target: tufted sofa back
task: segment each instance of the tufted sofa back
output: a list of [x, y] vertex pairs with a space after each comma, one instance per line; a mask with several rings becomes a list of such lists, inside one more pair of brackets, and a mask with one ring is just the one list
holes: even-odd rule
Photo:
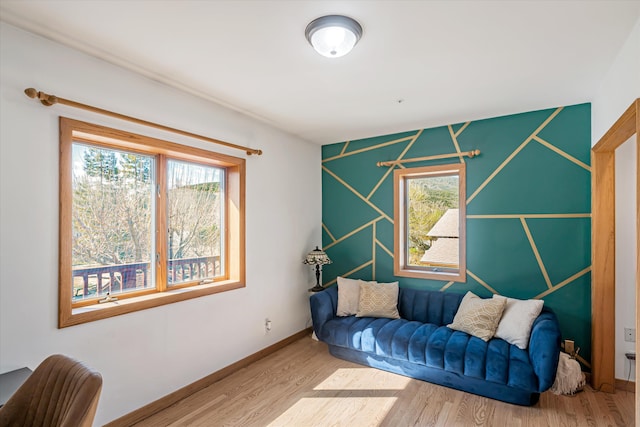
[[418, 321], [424, 323], [431, 323], [440, 326], [451, 324], [464, 295], [456, 293], [400, 288], [398, 306], [399, 313], [402, 318], [412, 321]]

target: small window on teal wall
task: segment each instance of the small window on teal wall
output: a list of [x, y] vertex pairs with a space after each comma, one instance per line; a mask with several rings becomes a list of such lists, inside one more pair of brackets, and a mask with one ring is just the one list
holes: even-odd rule
[[465, 247], [465, 164], [452, 164], [408, 169], [398, 169], [394, 171], [394, 275], [399, 276], [462, 282], [466, 281]]

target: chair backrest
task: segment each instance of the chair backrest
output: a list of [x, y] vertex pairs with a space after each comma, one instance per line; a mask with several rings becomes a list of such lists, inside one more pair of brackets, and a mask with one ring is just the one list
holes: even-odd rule
[[85, 427], [90, 427], [93, 422], [102, 386], [102, 378], [99, 373], [89, 368], [82, 363], [63, 355], [52, 355], [43, 361], [0, 410], [0, 426]]

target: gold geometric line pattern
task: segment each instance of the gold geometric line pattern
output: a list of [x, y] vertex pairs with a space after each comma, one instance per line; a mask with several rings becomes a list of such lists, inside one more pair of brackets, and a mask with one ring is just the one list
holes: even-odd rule
[[441, 292], [444, 291], [453, 285], [456, 282], [451, 281], [447, 283], [440, 289]]
[[469, 270], [467, 268], [466, 272], [479, 283], [487, 289], [494, 294], [498, 294], [498, 292], [481, 279]]
[[342, 149], [340, 153], [340, 156], [343, 156], [350, 142], [351, 141], [346, 141], [345, 144]]
[[547, 284], [548, 289], [552, 288], [551, 282], [545, 267], [538, 250], [526, 221], [524, 218], [520, 218], [523, 228], [528, 239], [537, 261], [541, 271]]
[[368, 200], [362, 195], [338, 176], [323, 165], [322, 169], [343, 185], [349, 190], [371, 207], [379, 213], [386, 219], [393, 224], [393, 220], [385, 213], [375, 205]]
[[464, 158], [464, 157], [461, 153], [461, 152], [456, 136], [453, 131], [452, 125], [448, 125], [448, 129], [453, 143], [457, 153], [459, 154], [459, 157], [460, 163], [465, 163]]
[[386, 172], [376, 185], [367, 196], [366, 199], [369, 200], [379, 187], [393, 170], [394, 168], [392, 165]]
[[548, 148], [553, 151], [572, 162], [590, 172], [591, 172], [591, 167], [579, 160], [562, 150], [558, 148], [536, 135], [533, 139], [537, 142]]
[[346, 157], [368, 151], [373, 150], [387, 146], [411, 140], [414, 136], [412, 135], [383, 143], [368, 147], [356, 150], [343, 154], [342, 154], [328, 158], [322, 160], [322, 163], [330, 162], [330, 161]]
[[465, 123], [464, 124], [455, 134], [456, 139], [469, 125], [472, 122], [470, 121], [469, 121]]
[[[377, 239], [377, 222], [384, 218], [381, 216], [363, 225], [343, 236], [339, 239], [335, 240], [330, 244], [324, 247], [323, 250], [326, 250], [370, 226], [372, 227], [372, 234], [373, 238], [372, 247], [372, 255], [371, 260], [346, 273], [342, 274], [341, 277], [346, 277], [372, 264], [372, 280], [375, 280], [376, 276], [376, 264], [377, 260], [376, 253], [376, 245], [380, 246], [392, 259], [394, 254]], [[324, 284], [324, 286], [329, 286], [336, 282], [337, 278]], [[331, 235], [327, 227], [323, 225], [326, 232]]]
[[492, 173], [476, 190], [466, 201], [467, 205], [482, 191], [485, 187], [515, 156], [529, 143], [530, 139], [527, 139], [508, 156]]
[[394, 254], [387, 248], [386, 247], [383, 243], [376, 239], [375, 242], [378, 246], [384, 250], [392, 259], [394, 258]]
[[524, 142], [511, 153], [493, 172], [476, 190], [466, 201], [467, 205], [482, 191], [485, 187], [521, 150], [525, 148], [528, 143], [541, 131], [562, 111], [563, 107], [559, 107], [530, 135], [526, 138]]
[[[395, 167], [391, 166], [367, 196], [368, 201], [388, 176], [392, 172]], [[395, 161], [401, 160], [413, 145], [422, 132], [424, 130], [420, 129], [413, 138], [401, 153]]]
[[376, 227], [377, 221], [372, 224], [372, 280], [376, 281], [376, 231]]
[[323, 222], [322, 225], [322, 227], [334, 243], [336, 240], [336, 239]]
[[[393, 260], [394, 254], [383, 244], [377, 238], [377, 222], [383, 219], [383, 217], [379, 217], [361, 226], [324, 247], [323, 250], [326, 250], [357, 233], [365, 228], [371, 226], [373, 239], [372, 250], [372, 258], [371, 260], [348, 272], [341, 275], [341, 277], [347, 277], [352, 274], [369, 265], [372, 265], [372, 280], [376, 280], [376, 264], [377, 260], [376, 253], [376, 245], [382, 248]], [[325, 287], [337, 282], [336, 279], [324, 284]], [[328, 229], [324, 227], [328, 234], [330, 234]]]
[[556, 291], [580, 277], [591, 271], [591, 265], [586, 268], [582, 270], [561, 282], [549, 289], [534, 297], [534, 299], [540, 299]]
[[[384, 218], [393, 224], [393, 220], [369, 200], [395, 167], [405, 169], [404, 164], [398, 163], [390, 167], [366, 198], [333, 172], [322, 165], [322, 169], [380, 214], [381, 216], [365, 224], [337, 239], [323, 223], [322, 227], [333, 241], [323, 249], [328, 249], [372, 225], [373, 236], [371, 260], [340, 276], [347, 277], [367, 267], [372, 264], [372, 279], [375, 280], [376, 272], [376, 245], [381, 248], [393, 259], [394, 255], [377, 237], [377, 222]], [[569, 214], [503, 214], [467, 215], [466, 219], [519, 219], [523, 227], [548, 288], [548, 289], [533, 298], [540, 299], [560, 289], [592, 270], [590, 266], [555, 285], [552, 284], [527, 223], [525, 219], [546, 218], [591, 218], [591, 213], [571, 213]], [[562, 111], [563, 107], [559, 107], [526, 139], [512, 152], [474, 192], [466, 201], [468, 205], [516, 155], [525, 148], [527, 144], [533, 140], [560, 155], [568, 160], [590, 172], [591, 167], [541, 138], [537, 135]], [[322, 163], [408, 141], [411, 141], [395, 161], [402, 160], [423, 131], [421, 128], [416, 134], [346, 153], [350, 141], [346, 141], [339, 155], [324, 159]], [[452, 125], [448, 125], [448, 130], [460, 161], [464, 163], [457, 137], [470, 125], [470, 120], [454, 133]], [[498, 292], [468, 269], [467, 273], [481, 285], [494, 294]], [[440, 291], [445, 291], [456, 283], [451, 281], [443, 285]], [[324, 285], [328, 286], [337, 282], [337, 278]], [[578, 358], [586, 366], [591, 366], [584, 359]]]
[[374, 224], [378, 221], [384, 218], [380, 217], [379, 217], [377, 218], [372, 220], [367, 223], [364, 224], [345, 235], [334, 241], [328, 245], [324, 246], [323, 249], [325, 251], [330, 248], [359, 232], [368, 227]]
[[[365, 268], [373, 263], [373, 261], [371, 260], [355, 268], [348, 272], [341, 275], [340, 277], [348, 277], [352, 274]], [[325, 287], [329, 286], [337, 282], [337, 276], [336, 278], [324, 284]]]
[[575, 214], [499, 214], [477, 215], [467, 215], [466, 218], [469, 219], [518, 219], [527, 218], [531, 219], [538, 218], [590, 218], [592, 214], [586, 213], [577, 213]]

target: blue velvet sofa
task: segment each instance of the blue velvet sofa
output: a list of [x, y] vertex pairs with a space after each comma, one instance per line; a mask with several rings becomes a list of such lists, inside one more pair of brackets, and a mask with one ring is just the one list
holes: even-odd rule
[[336, 357], [414, 378], [519, 405], [534, 405], [539, 400], [539, 394], [550, 388], [554, 382], [560, 350], [560, 334], [558, 322], [553, 312], [545, 307], [533, 324], [528, 348], [523, 350], [501, 339], [493, 338], [487, 342], [463, 332], [453, 330], [445, 326], [451, 323], [463, 298], [462, 294], [400, 288], [398, 306], [401, 319], [361, 317], [336, 317], [338, 293], [335, 286], [311, 296], [310, 301], [314, 331], [319, 340], [328, 344], [330, 353]]

